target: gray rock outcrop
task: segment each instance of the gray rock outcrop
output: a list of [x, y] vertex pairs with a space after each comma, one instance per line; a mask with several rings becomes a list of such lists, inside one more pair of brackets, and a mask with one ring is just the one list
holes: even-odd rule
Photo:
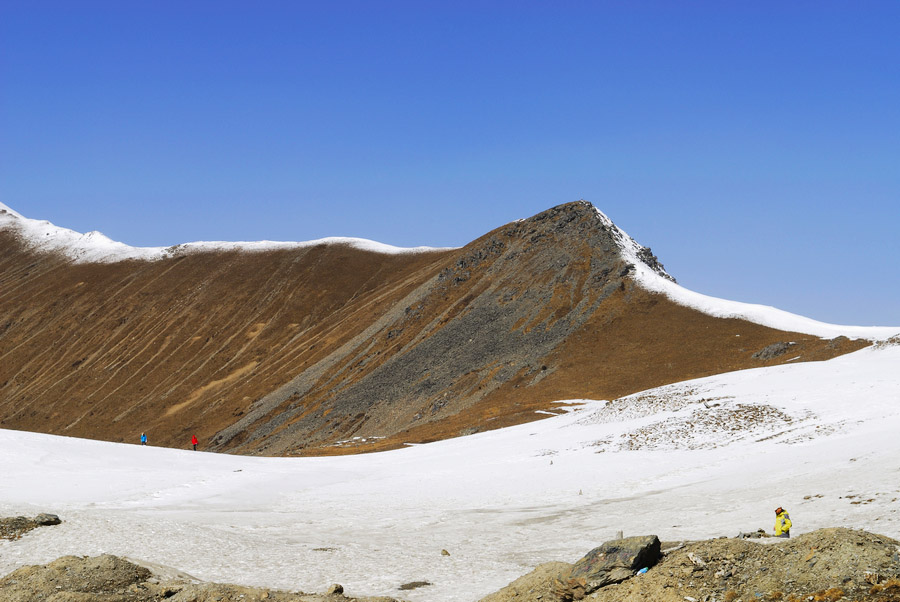
[[661, 554], [661, 544], [656, 535], [625, 538], [609, 541], [592, 550], [577, 562], [568, 573], [561, 574], [554, 582], [555, 593], [563, 600], [577, 600], [607, 585], [621, 582], [631, 577], [640, 569], [652, 567], [659, 561]]

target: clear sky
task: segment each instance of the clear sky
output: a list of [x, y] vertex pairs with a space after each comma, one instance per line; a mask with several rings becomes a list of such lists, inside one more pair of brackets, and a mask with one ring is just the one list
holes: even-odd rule
[[24, 215], [83, 232], [95, 230], [134, 246], [159, 246], [201, 240], [306, 240], [330, 236], [357, 236], [399, 246], [460, 246], [498, 226], [571, 200], [588, 199], [655, 254], [683, 286], [733, 300], [766, 304], [832, 323], [900, 326], [900, 2], [638, 2], [428, 2], [174, 1], [130, 2], [0, 0], [0, 200]]

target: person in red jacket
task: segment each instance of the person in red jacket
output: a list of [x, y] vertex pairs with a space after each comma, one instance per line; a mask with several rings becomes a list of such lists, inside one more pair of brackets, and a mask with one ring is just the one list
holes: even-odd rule
[[196, 451], [198, 443], [198, 438], [197, 440], [196, 436], [192, 436], [191, 441], [192, 447], [193, 445], [193, 450]]

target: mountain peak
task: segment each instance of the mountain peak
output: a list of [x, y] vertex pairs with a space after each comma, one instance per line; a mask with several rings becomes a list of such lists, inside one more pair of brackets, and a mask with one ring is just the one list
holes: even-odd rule
[[509, 226], [532, 225], [535, 229], [532, 235], [538, 232], [555, 234], [561, 238], [569, 238], [572, 244], [587, 244], [596, 250], [603, 252], [617, 251], [628, 264], [645, 266], [651, 273], [672, 282], [676, 282], [674, 278], [667, 273], [663, 265], [653, 253], [651, 249], [640, 244], [619, 227], [605, 214], [591, 203], [583, 199], [558, 205], [527, 219], [520, 220]]

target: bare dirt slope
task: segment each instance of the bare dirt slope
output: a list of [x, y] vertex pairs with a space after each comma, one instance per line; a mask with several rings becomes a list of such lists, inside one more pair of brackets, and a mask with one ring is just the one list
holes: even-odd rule
[[[265, 252], [193, 252], [158, 260], [79, 265], [60, 255], [34, 253], [12, 229], [0, 230], [0, 427], [135, 443], [147, 431], [151, 444], [186, 448], [195, 434], [205, 450], [274, 455], [345, 453], [383, 449], [535, 420], [557, 400], [580, 398], [610, 399], [662, 384], [738, 369], [794, 361], [822, 360], [868, 344], [787, 333], [738, 320], [720, 320], [681, 306], [635, 286], [615, 233], [588, 203], [577, 201], [496, 229], [461, 249], [389, 256], [338, 244]], [[792, 340], [791, 353], [760, 359], [752, 356], [767, 346]], [[663, 270], [647, 248], [641, 256], [650, 266]]]

